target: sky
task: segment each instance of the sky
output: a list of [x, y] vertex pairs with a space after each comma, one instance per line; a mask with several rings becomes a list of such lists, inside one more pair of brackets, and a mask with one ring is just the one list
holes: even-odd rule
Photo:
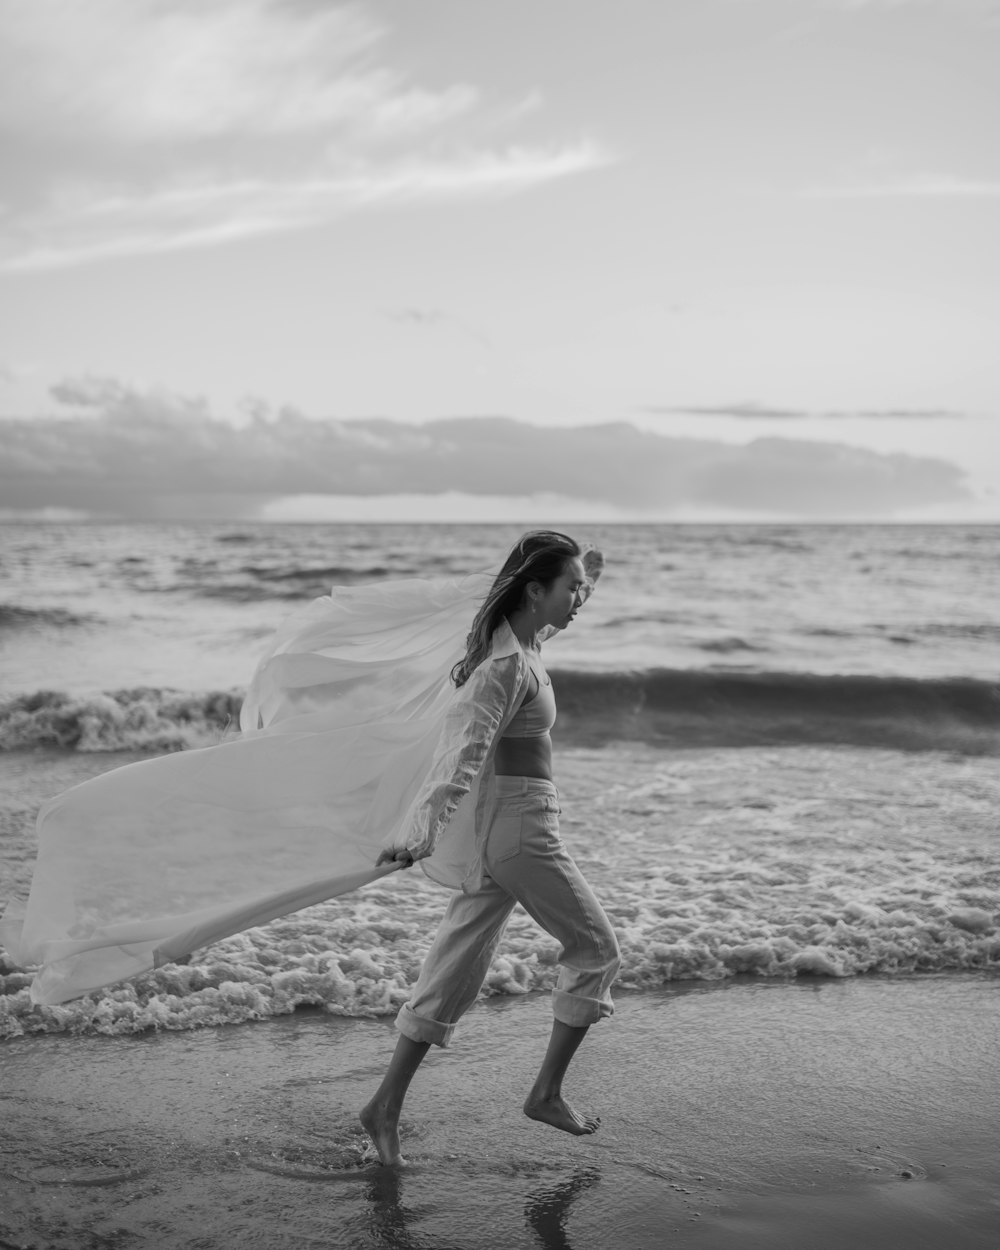
[[1000, 0], [419, 0], [0, 0], [0, 517], [541, 520], [1000, 520]]

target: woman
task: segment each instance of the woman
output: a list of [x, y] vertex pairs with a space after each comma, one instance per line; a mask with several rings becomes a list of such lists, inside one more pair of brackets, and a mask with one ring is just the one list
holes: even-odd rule
[[446, 1046], [458, 1020], [476, 999], [509, 916], [517, 902], [562, 945], [560, 978], [553, 995], [554, 1022], [546, 1055], [524, 1105], [525, 1115], [575, 1135], [593, 1134], [600, 1120], [574, 1111], [560, 1093], [567, 1067], [591, 1024], [614, 1012], [609, 990], [621, 962], [617, 942], [604, 911], [558, 837], [558, 793], [552, 779], [551, 728], [555, 719], [555, 699], [539, 653], [542, 640], [570, 624], [604, 567], [598, 551], [583, 553], [575, 540], [553, 531], [528, 533], [511, 552], [473, 622], [464, 657], [451, 672], [457, 689], [430, 773], [412, 808], [404, 841], [383, 850], [376, 862], [407, 867], [420, 858], [430, 877], [462, 887], [452, 897], [411, 996], [396, 1018], [400, 1036], [382, 1084], [360, 1115], [384, 1165], [402, 1164], [397, 1124], [407, 1089], [431, 1044]]
[[[402, 1014], [400, 1051], [386, 1084], [363, 1114], [386, 1162], [398, 1161], [398, 1104], [428, 1042], [446, 1043], [453, 1024], [475, 998], [497, 939], [517, 900], [565, 945], [552, 1046], [525, 1109], [571, 1133], [592, 1132], [597, 1122], [574, 1113], [561, 1100], [558, 1084], [589, 1023], [612, 1011], [607, 989], [617, 966], [617, 949], [606, 919], [558, 841], [556, 792], [551, 780], [551, 691], [535, 647], [544, 637], [567, 626], [600, 572], [602, 559], [560, 534], [526, 534], [497, 577], [419, 578], [336, 587], [289, 618], [276, 633], [255, 672], [241, 711], [242, 736], [211, 746], [143, 760], [94, 777], [44, 803], [37, 819], [38, 856], [28, 900], [10, 905], [0, 925], [0, 939], [16, 966], [35, 968], [30, 999], [41, 1007], [59, 1004], [178, 961], [226, 937], [368, 884], [418, 859], [428, 877], [458, 890], [413, 998]], [[441, 987], [458, 996], [437, 1003]], [[464, 623], [478, 610], [468, 638]]]

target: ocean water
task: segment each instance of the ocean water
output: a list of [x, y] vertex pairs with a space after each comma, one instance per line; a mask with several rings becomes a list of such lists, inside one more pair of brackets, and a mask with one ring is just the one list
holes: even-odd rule
[[[620, 985], [637, 991], [679, 980], [936, 972], [1000, 967], [1000, 884], [995, 835], [1000, 718], [996, 668], [1000, 623], [1000, 527], [701, 526], [592, 526], [578, 534], [606, 551], [608, 572], [574, 626], [546, 647], [560, 708], [555, 737], [565, 838], [607, 907], [626, 954]], [[242, 525], [0, 526], [0, 901], [24, 896], [30, 879], [34, 814], [42, 799], [87, 776], [153, 752], [209, 744], [233, 730], [244, 684], [267, 637], [288, 612], [336, 584], [388, 577], [458, 575], [495, 566], [520, 530], [505, 526]], [[243, 1021], [314, 1005], [345, 1015], [389, 1014], [404, 1000], [444, 905], [445, 894], [416, 871], [237, 937], [139, 980], [57, 1008], [37, 1008], [27, 1000], [28, 976], [0, 955], [0, 1036], [60, 1031], [122, 1033]], [[515, 917], [487, 982], [487, 994], [521, 994], [553, 984], [558, 950], [527, 917]]]
[[[579, 535], [600, 544], [609, 562], [598, 592], [546, 658], [562, 675], [563, 714], [601, 734], [601, 721], [615, 716], [614, 737], [640, 708], [635, 734], [758, 741], [762, 732], [792, 741], [820, 737], [907, 745], [914, 733], [989, 743], [995, 726], [997, 658], [1000, 641], [1000, 526], [627, 526], [592, 527]], [[168, 749], [208, 743], [234, 716], [260, 649], [279, 622], [299, 605], [339, 584], [389, 577], [455, 575], [495, 567], [520, 530], [497, 525], [176, 525], [0, 525], [0, 749], [50, 744], [85, 750]]]
[[[822, 526], [624, 525], [588, 527], [577, 536], [600, 544], [609, 562], [599, 593], [560, 643], [560, 664], [585, 670], [667, 669], [995, 679], [1000, 638], [1000, 526]], [[518, 527], [491, 525], [50, 525], [0, 525], [0, 688], [9, 693], [55, 688], [76, 691], [146, 684], [199, 692], [241, 686], [262, 641], [294, 606], [339, 584], [391, 577], [454, 575], [495, 567], [521, 531]]]

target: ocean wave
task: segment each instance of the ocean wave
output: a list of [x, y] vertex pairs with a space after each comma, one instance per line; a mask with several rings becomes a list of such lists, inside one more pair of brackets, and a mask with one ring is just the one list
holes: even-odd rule
[[741, 651], [746, 652], [760, 652], [767, 649], [755, 644], [748, 643], [743, 639], [735, 636], [712, 639], [698, 644], [699, 650], [723, 654], [727, 654]]
[[391, 573], [395, 576], [411, 576], [415, 573], [395, 569], [391, 570], [383, 565], [377, 565], [357, 567], [332, 565], [308, 567], [277, 568], [248, 565], [243, 567], [240, 571], [264, 582], [303, 581], [330, 584], [356, 580], [360, 578], [378, 578], [387, 576]]
[[134, 750], [168, 752], [218, 743], [227, 731], [237, 725], [243, 692], [229, 691], [191, 694], [167, 689], [142, 687], [89, 695], [77, 695], [59, 691], [39, 691], [15, 697], [0, 704], [0, 751], [51, 745], [83, 752]]
[[578, 744], [594, 745], [613, 740], [642, 740], [672, 746], [727, 746], [825, 743], [910, 750], [947, 750], [973, 754], [1000, 754], [1000, 686], [972, 678], [926, 679], [883, 676], [737, 671], [713, 668], [681, 670], [662, 669], [622, 672], [551, 671], [560, 709], [556, 731]]
[[289, 583], [283, 586], [263, 586], [258, 583], [231, 583], [219, 582], [214, 584], [176, 584], [169, 587], [165, 593], [180, 593], [189, 594], [196, 598], [240, 604], [258, 603], [264, 601], [286, 601], [292, 605], [300, 605], [304, 597], [317, 597], [328, 592], [329, 588], [325, 583], [318, 582], [305, 588], [302, 583]]
[[[557, 741], [569, 746], [592, 746], [617, 741], [641, 741], [672, 748], [828, 744], [909, 750], [942, 750], [968, 754], [1000, 754], [1000, 686], [975, 679], [920, 679], [851, 675], [832, 676], [710, 668], [683, 670], [662, 669], [615, 672], [551, 669], [558, 702]], [[186, 693], [164, 688], [144, 687], [87, 695], [45, 690], [24, 694], [0, 704], [0, 750], [54, 745], [80, 751], [143, 750], [169, 751], [213, 744], [237, 725], [243, 693], [235, 690]]]
[[671, 624], [682, 626], [689, 626], [695, 623], [696, 618], [689, 612], [664, 609], [653, 605], [649, 610], [630, 614], [616, 615], [600, 621], [598, 627], [602, 629], [611, 630], [630, 625], [652, 625], [661, 626]]
[[740, 526], [732, 530], [724, 526], [709, 526], [715, 531], [710, 540], [713, 547], [730, 547], [740, 550], [752, 550], [756, 548], [783, 552], [802, 553], [812, 553], [815, 549], [815, 544], [807, 539], [791, 536], [788, 530], [774, 531], [765, 526], [755, 529]]
[[[392, 577], [415, 577], [420, 571], [415, 568], [374, 564], [354, 566], [324, 565], [311, 567], [291, 566], [272, 567], [249, 565], [227, 572], [212, 571], [213, 576], [205, 576], [201, 570], [194, 576], [184, 576], [171, 583], [149, 588], [161, 593], [174, 594], [181, 593], [204, 599], [225, 600], [238, 603], [277, 600], [300, 602], [307, 598], [328, 594], [335, 585], [350, 585]], [[189, 568], [182, 571], [188, 575], [196, 570]]]
[[31, 608], [15, 604], [0, 604], [0, 630], [34, 629], [39, 627], [50, 626], [58, 628], [71, 627], [92, 622], [95, 618], [91, 615], [74, 612], [61, 607]]
[[914, 632], [922, 636], [950, 638], [961, 640], [973, 639], [994, 642], [1000, 641], [1000, 624], [988, 622], [946, 622], [942, 623], [930, 623], [914, 626]]

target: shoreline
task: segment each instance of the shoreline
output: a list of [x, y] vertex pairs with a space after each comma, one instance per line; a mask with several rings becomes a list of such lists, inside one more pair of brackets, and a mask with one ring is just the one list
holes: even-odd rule
[[993, 1024], [1000, 979], [994, 973], [938, 975], [681, 985], [618, 996], [616, 1017], [592, 1030], [569, 1075], [567, 1097], [604, 1118], [593, 1138], [570, 1138], [524, 1119], [519, 1105], [543, 1050], [550, 1019], [546, 994], [486, 1000], [470, 1011], [449, 1051], [432, 1051], [414, 1084], [401, 1125], [408, 1166], [398, 1173], [374, 1163], [355, 1115], [380, 1077], [396, 1038], [390, 1021], [337, 1017], [315, 1009], [247, 1025], [122, 1037], [49, 1035], [4, 1042], [6, 1135], [0, 1150], [0, 1240], [9, 1245], [60, 1250], [128, 1241], [165, 1250], [185, 1246], [431, 1246], [460, 1250], [685, 1246], [835, 1250], [857, 1244], [975, 1250], [993, 1245], [1000, 1211], [1000, 1166], [996, 1159], [1000, 1049]]

